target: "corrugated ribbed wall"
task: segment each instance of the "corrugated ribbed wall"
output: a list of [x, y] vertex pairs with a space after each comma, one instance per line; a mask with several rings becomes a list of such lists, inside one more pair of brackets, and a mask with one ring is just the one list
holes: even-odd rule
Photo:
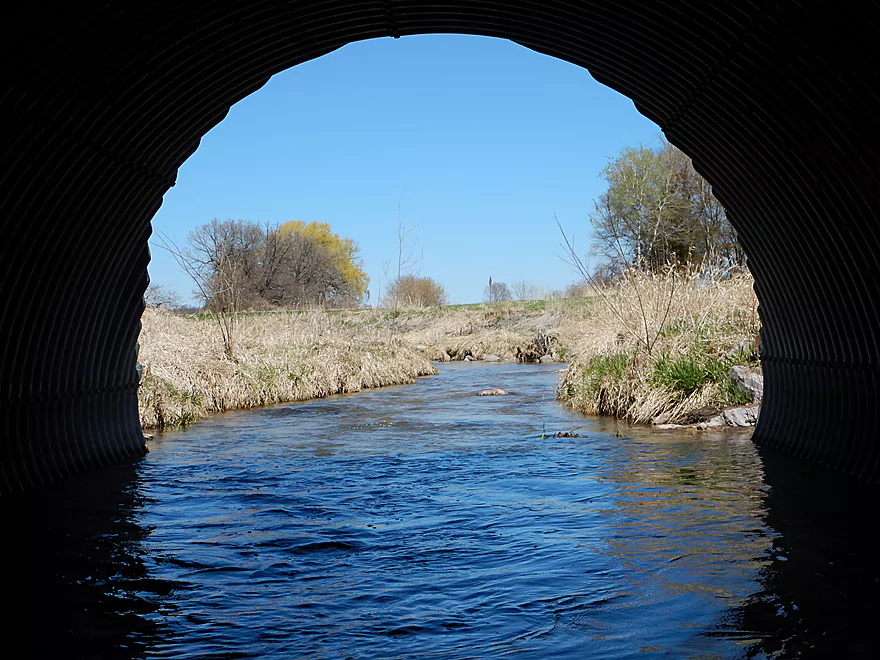
[[125, 2], [41, 4], [6, 13], [0, 72], [0, 449], [0, 492], [17, 490], [144, 451], [136, 411], [135, 344], [146, 281], [150, 221], [182, 162], [195, 150], [201, 136], [224, 117], [230, 105], [260, 87], [273, 74], [358, 39], [429, 33], [464, 33], [503, 37], [588, 68], [597, 79], [631, 97], [640, 111], [655, 120], [715, 186], [742, 238], [756, 279], [762, 319], [766, 398], [756, 438], [867, 479], [878, 478], [878, 437], [871, 415], [877, 407], [880, 322], [878, 318], [880, 167], [877, 28], [856, 3], [602, 1], [282, 1], [161, 3], [132, 0]]

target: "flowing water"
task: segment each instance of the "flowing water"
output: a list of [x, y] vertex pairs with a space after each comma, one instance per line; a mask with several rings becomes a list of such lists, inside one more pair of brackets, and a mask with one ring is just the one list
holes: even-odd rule
[[[829, 651], [871, 655], [878, 571], [870, 555], [874, 491], [842, 482], [785, 459], [759, 454], [746, 432], [662, 432], [574, 414], [552, 400], [558, 365], [458, 364], [440, 365], [441, 373], [416, 384], [211, 417], [188, 430], [157, 435], [145, 459], [5, 504], [9, 544], [31, 571], [20, 619], [31, 626], [33, 654], [72, 657], [238, 658], [249, 657], [391, 658], [551, 657], [555, 658], [823, 656]], [[505, 387], [510, 396], [476, 397], [486, 387]], [[572, 431], [582, 437], [553, 437], [557, 431]]]

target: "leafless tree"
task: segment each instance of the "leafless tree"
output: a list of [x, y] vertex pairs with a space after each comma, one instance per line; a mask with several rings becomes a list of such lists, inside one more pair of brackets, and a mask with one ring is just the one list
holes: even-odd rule
[[196, 291], [209, 306], [240, 309], [254, 280], [259, 280], [260, 258], [263, 235], [258, 225], [241, 220], [220, 220], [214, 219], [209, 223], [195, 228], [188, 236], [189, 245], [184, 251], [184, 256], [192, 269], [197, 272], [199, 279], [205, 286]]
[[538, 294], [537, 287], [526, 281], [521, 280], [514, 283], [512, 287], [513, 293], [517, 300], [523, 301], [524, 300], [533, 300], [537, 298]]
[[190, 251], [183, 250], [167, 235], [159, 233], [157, 237], [157, 244], [170, 253], [183, 271], [189, 275], [194, 284], [197, 295], [212, 304], [211, 315], [217, 324], [223, 347], [223, 355], [230, 360], [235, 360], [235, 346], [237, 331], [237, 314], [240, 295], [236, 288], [241, 279], [239, 270], [222, 249], [215, 253], [217, 269], [206, 268], [203, 262], [194, 261]]
[[509, 288], [504, 282], [494, 282], [490, 276], [489, 283], [484, 291], [484, 301], [489, 303], [500, 302], [505, 302], [513, 300], [513, 297]]
[[[386, 303], [393, 311], [397, 311], [400, 304], [404, 302], [400, 290], [401, 286], [407, 286], [405, 276], [419, 277], [419, 272], [417, 268], [423, 256], [417, 257], [416, 253], [418, 238], [412, 235], [419, 225], [407, 225], [402, 221], [401, 212], [402, 196], [398, 204], [396, 231], [397, 246], [396, 277], [389, 285], [389, 289], [397, 283], [397, 290], [391, 296], [386, 292], [385, 299]], [[385, 263], [384, 272], [387, 282], [388, 276], [388, 269], [390, 264]]]
[[178, 308], [182, 305], [179, 296], [172, 290], [164, 286], [157, 284], [150, 284], [147, 289], [144, 295], [144, 301], [147, 306], [156, 309], [162, 309], [173, 310]]

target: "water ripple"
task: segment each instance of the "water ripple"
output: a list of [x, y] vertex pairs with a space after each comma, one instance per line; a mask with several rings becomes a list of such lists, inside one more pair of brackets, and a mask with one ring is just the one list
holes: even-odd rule
[[[67, 655], [174, 658], [284, 657], [374, 658], [594, 657], [758, 657], [821, 647], [830, 631], [837, 649], [862, 644], [801, 583], [831, 594], [844, 612], [848, 593], [862, 593], [880, 577], [857, 538], [834, 544], [835, 532], [812, 535], [798, 505], [819, 481], [813, 477], [794, 500], [783, 499], [784, 487], [767, 488], [764, 464], [745, 433], [659, 435], [637, 428], [623, 429], [614, 420], [587, 420], [553, 403], [554, 369], [519, 365], [444, 365], [439, 376], [412, 385], [211, 418], [184, 432], [159, 435], [125, 487], [89, 497], [65, 495], [66, 515], [39, 532], [67, 539], [37, 544], [48, 570], [32, 588], [54, 603], [47, 616], [71, 622], [83, 646], [49, 635]], [[517, 393], [513, 398], [476, 397], [478, 389], [501, 386]], [[584, 438], [551, 438], [543, 433], [578, 428]], [[100, 504], [111, 491], [123, 499]], [[845, 590], [832, 585], [853, 575]], [[779, 532], [796, 523], [793, 535]], [[828, 521], [843, 517], [836, 508]]]

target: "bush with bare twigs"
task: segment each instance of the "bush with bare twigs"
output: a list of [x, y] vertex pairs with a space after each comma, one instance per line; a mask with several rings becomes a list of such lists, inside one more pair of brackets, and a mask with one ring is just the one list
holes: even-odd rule
[[412, 274], [405, 274], [398, 277], [389, 284], [383, 300], [384, 306], [388, 309], [396, 310], [404, 308], [442, 306], [447, 303], [447, 294], [443, 285], [431, 278]]

